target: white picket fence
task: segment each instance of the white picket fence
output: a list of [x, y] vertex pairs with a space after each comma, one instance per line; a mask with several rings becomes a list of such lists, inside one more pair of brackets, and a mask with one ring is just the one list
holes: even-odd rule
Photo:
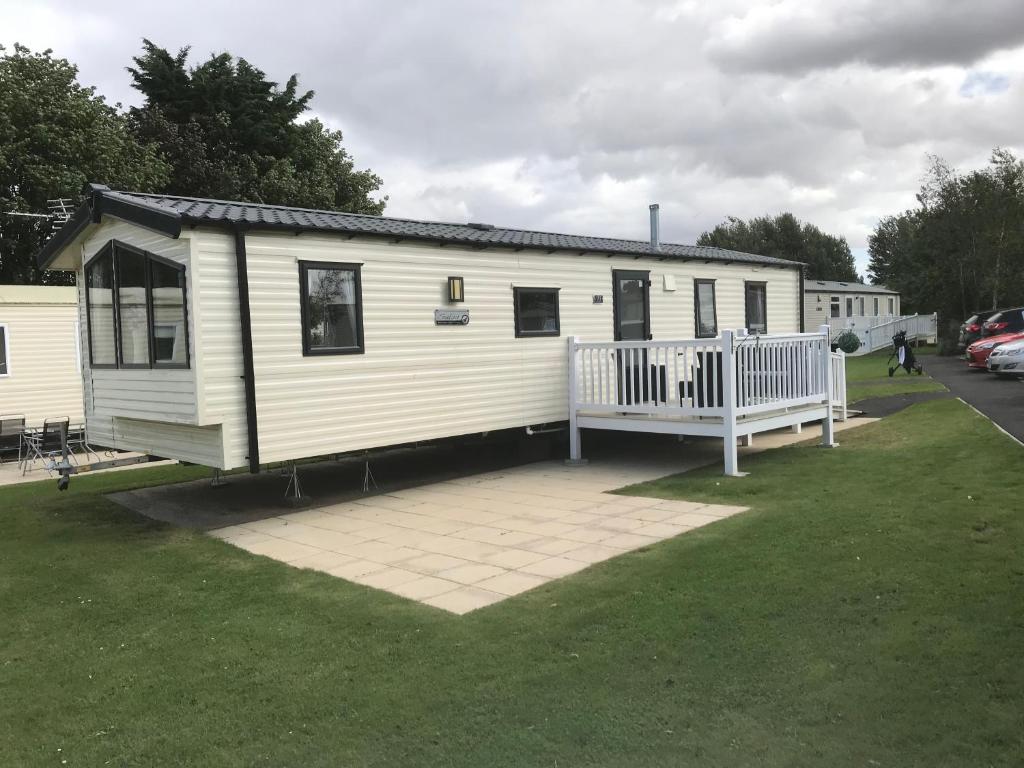
[[845, 355], [829, 351], [830, 327], [822, 326], [817, 333], [749, 336], [743, 332], [723, 331], [719, 338], [670, 341], [581, 342], [576, 336], [569, 339], [570, 458], [580, 460], [580, 428], [590, 428], [720, 436], [724, 438], [726, 474], [737, 475], [736, 437], [819, 420], [825, 424], [823, 441], [833, 445], [832, 424], [834, 406], [845, 421]]
[[[934, 344], [937, 339], [937, 313], [926, 315], [917, 314], [890, 318], [846, 318], [847, 326], [839, 328], [832, 326], [833, 339], [844, 330], [850, 330], [860, 338], [861, 346], [853, 355], [863, 355], [892, 346], [892, 337], [899, 331], [905, 331], [908, 340], [919, 340]], [[870, 324], [861, 321], [876, 321], [881, 321]]]

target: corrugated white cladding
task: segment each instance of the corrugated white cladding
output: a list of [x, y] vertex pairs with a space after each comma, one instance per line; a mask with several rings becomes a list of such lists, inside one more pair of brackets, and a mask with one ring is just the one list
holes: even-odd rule
[[6, 375], [0, 375], [0, 415], [23, 415], [30, 426], [41, 425], [45, 419], [67, 417], [73, 422], [81, 422], [83, 417], [83, 397], [76, 345], [76, 309], [73, 288], [47, 288], [18, 286], [9, 290], [10, 300], [0, 295], [0, 325], [5, 326], [5, 341], [9, 368]]
[[197, 264], [190, 257], [190, 240], [187, 233], [177, 240], [126, 223], [108, 220], [90, 235], [82, 246], [83, 266], [111, 240], [120, 241], [186, 266], [186, 283], [189, 318], [190, 369], [128, 369], [92, 368], [90, 360], [83, 269], [79, 269], [77, 277], [85, 395], [85, 413], [90, 441], [93, 445], [148, 452], [155, 455], [198, 462], [214, 466], [224, 466], [223, 442], [219, 425], [207, 428], [201, 426], [200, 402], [197, 396], [197, 354], [204, 346], [197, 336], [195, 290], [197, 283]]
[[[799, 331], [799, 270], [770, 267], [502, 249], [481, 250], [313, 234], [293, 235], [253, 232], [246, 236], [261, 462], [269, 462], [567, 419], [566, 336], [575, 335], [594, 342], [613, 338], [612, 269], [650, 271], [652, 335], [657, 339], [686, 339], [694, 336], [694, 278], [715, 279], [718, 329], [745, 326], [744, 281], [767, 282], [767, 317], [769, 333]], [[237, 318], [232, 241], [226, 234], [196, 231], [193, 254], [198, 255], [203, 344], [209, 344], [207, 327], [223, 325], [218, 345], [200, 349], [201, 383], [205, 390], [205, 420], [216, 410], [224, 419], [226, 437], [241, 435], [228, 446], [228, 466], [244, 464], [244, 417], [242, 387], [236, 377], [229, 385], [227, 373], [241, 373], [240, 347], [233, 345]], [[303, 357], [298, 261], [361, 263], [365, 354]], [[559, 288], [561, 337], [515, 338], [512, 285]], [[450, 274], [465, 277], [465, 303], [471, 318], [467, 326], [435, 326], [432, 312], [446, 306], [446, 279]], [[223, 274], [223, 286], [205, 293], [209, 273]], [[675, 277], [675, 290], [666, 290], [665, 275]], [[217, 384], [210, 383], [213, 370], [220, 375]]]

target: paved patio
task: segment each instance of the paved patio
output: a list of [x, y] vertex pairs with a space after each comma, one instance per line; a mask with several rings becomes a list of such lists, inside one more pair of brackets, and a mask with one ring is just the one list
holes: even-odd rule
[[[738, 512], [743, 508], [613, 495], [611, 490], [722, 461], [720, 440], [688, 439], [683, 444], [667, 436], [594, 434], [587, 439], [591, 465], [567, 468], [561, 460], [518, 464], [505, 448], [488, 459], [486, 446], [465, 450], [445, 448], [374, 458], [375, 473], [388, 479], [382, 492], [370, 497], [360, 490], [364, 472], [362, 462], [326, 462], [302, 466], [303, 484], [318, 506], [300, 512], [282, 507], [285, 478], [274, 472], [233, 476], [226, 487], [212, 489], [208, 479], [118, 492], [109, 497], [138, 513], [176, 525], [198, 528], [246, 550], [304, 568], [314, 569], [463, 615], [607, 559], [655, 543]], [[820, 427], [812, 426], [799, 435], [786, 430], [757, 435], [753, 446], [740, 449], [741, 456], [820, 437]], [[875, 419], [855, 419], [836, 425], [838, 432]]]
[[558, 462], [546, 462], [418, 487], [219, 529], [210, 534], [250, 551], [300, 567], [316, 569], [462, 615], [621, 554], [644, 547], [736, 513], [746, 508], [614, 495], [605, 491], [679, 471], [678, 462], [671, 469], [646, 463], [567, 467]]

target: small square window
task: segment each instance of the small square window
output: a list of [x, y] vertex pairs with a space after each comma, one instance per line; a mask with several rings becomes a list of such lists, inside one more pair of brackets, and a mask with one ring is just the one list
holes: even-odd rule
[[560, 336], [559, 299], [559, 288], [520, 288], [513, 288], [514, 294], [515, 330], [516, 337]]
[[303, 355], [360, 354], [364, 352], [360, 265], [351, 264], [300, 262], [300, 279], [303, 343]]

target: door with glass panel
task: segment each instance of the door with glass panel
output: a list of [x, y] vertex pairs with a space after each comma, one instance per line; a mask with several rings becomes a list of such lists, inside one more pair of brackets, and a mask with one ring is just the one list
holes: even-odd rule
[[[613, 300], [614, 340], [619, 341], [646, 341], [651, 339], [650, 326], [650, 280], [648, 271], [613, 270]], [[650, 374], [647, 363], [647, 353], [645, 349], [627, 349], [616, 352], [616, 365], [618, 384], [618, 403], [629, 404], [647, 402], [650, 391]]]

